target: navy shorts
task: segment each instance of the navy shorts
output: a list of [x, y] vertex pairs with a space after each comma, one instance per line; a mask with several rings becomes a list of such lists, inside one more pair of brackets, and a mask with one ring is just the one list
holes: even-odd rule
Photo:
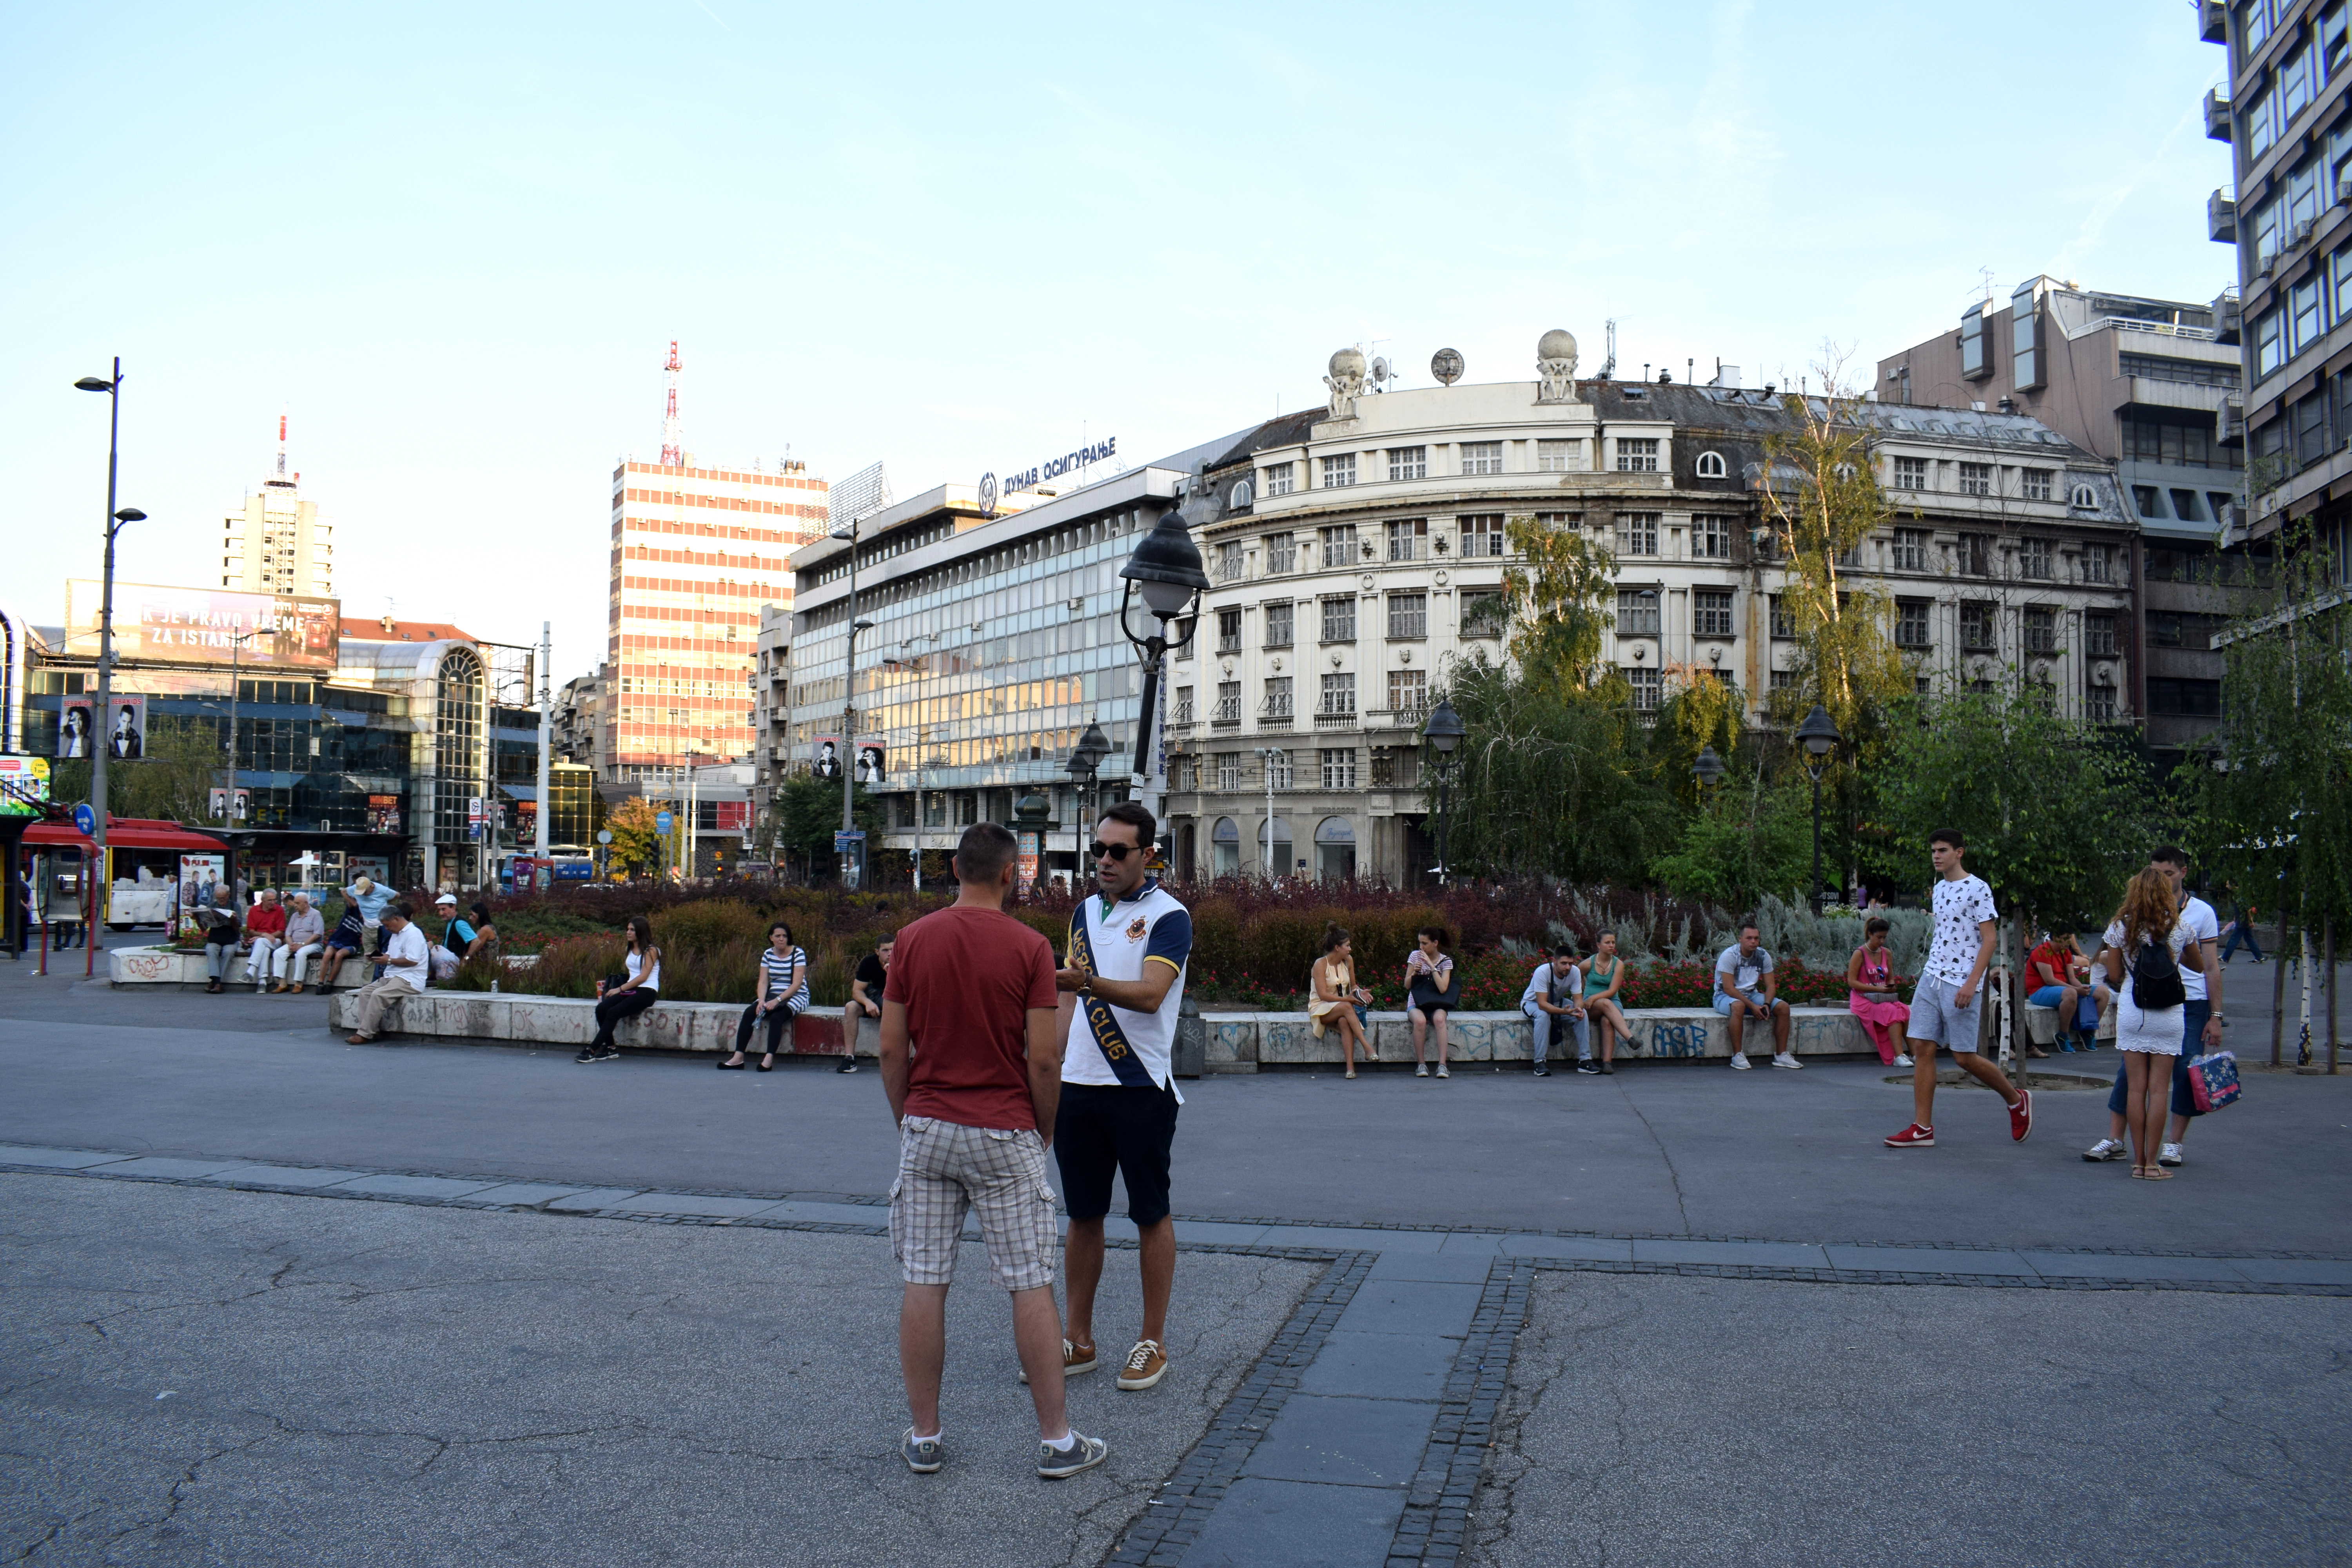
[[1171, 1160], [1179, 1104], [1173, 1087], [1152, 1089], [1064, 1083], [1055, 1124], [1054, 1151], [1062, 1177], [1065, 1204], [1072, 1220], [1096, 1220], [1108, 1214], [1114, 1170], [1122, 1178], [1128, 1193], [1129, 1218], [1140, 1227], [1155, 1225], [1169, 1215]]

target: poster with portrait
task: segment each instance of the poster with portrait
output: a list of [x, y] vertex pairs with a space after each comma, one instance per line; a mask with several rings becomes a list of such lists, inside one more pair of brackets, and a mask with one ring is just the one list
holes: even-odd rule
[[818, 736], [814, 738], [815, 749], [812, 768], [813, 774], [821, 779], [838, 781], [842, 771], [839, 740], [836, 736]]
[[177, 910], [173, 928], [182, 938], [200, 932], [202, 912], [210, 906], [215, 890], [226, 876], [226, 855], [211, 853], [180, 854], [178, 860]]
[[62, 702], [55, 757], [58, 760], [88, 760], [95, 755], [95, 724], [93, 719], [93, 701], [90, 698], [68, 696]]
[[402, 809], [400, 796], [395, 794], [371, 794], [366, 796], [365, 831], [371, 834], [395, 835], [401, 832]]
[[104, 741], [110, 758], [115, 761], [139, 760], [144, 757], [147, 731], [146, 699], [144, 695], [116, 694], [109, 698]]
[[886, 755], [884, 748], [878, 744], [864, 744], [857, 749], [855, 778], [858, 784], [879, 784], [886, 779]]

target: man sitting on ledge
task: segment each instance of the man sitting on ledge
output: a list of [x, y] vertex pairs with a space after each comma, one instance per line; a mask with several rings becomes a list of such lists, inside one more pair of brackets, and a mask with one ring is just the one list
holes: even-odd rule
[[1731, 1068], [1741, 1071], [1751, 1068], [1743, 1049], [1743, 1026], [1750, 1016], [1771, 1026], [1774, 1043], [1773, 1067], [1797, 1070], [1801, 1065], [1789, 1049], [1791, 1018], [1789, 1004], [1777, 998], [1773, 958], [1760, 947], [1759, 929], [1751, 920], [1741, 924], [1737, 943], [1719, 953], [1715, 969], [1713, 1003], [1717, 1013], [1727, 1016]]
[[375, 1041], [384, 1009], [406, 997], [423, 993], [429, 976], [429, 951], [422, 931], [415, 926], [409, 907], [404, 902], [394, 902], [383, 910], [380, 927], [386, 934], [383, 975], [353, 991], [357, 1007], [354, 1033], [347, 1038], [353, 1045]]

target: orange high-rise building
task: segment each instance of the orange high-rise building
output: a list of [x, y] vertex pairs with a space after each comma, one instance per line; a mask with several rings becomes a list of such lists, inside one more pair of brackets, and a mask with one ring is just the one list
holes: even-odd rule
[[600, 777], [613, 783], [663, 776], [691, 759], [730, 761], [749, 758], [757, 742], [752, 679], [761, 605], [791, 604], [793, 592], [788, 559], [793, 550], [827, 531], [827, 485], [791, 462], [775, 473], [695, 467], [690, 453], [676, 464], [624, 461], [613, 475], [607, 660], [614, 673], [597, 749]]

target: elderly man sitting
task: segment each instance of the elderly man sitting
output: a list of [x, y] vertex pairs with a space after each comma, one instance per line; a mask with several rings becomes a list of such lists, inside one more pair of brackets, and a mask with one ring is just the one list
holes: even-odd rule
[[272, 956], [271, 994], [299, 994], [303, 991], [306, 962], [321, 953], [326, 931], [322, 914], [313, 907], [308, 891], [297, 890], [290, 894], [291, 910], [288, 912], [282, 943]]
[[269, 978], [273, 954], [283, 951], [287, 916], [275, 890], [264, 889], [246, 913], [245, 930], [249, 947], [247, 966], [256, 994], [262, 994]]

